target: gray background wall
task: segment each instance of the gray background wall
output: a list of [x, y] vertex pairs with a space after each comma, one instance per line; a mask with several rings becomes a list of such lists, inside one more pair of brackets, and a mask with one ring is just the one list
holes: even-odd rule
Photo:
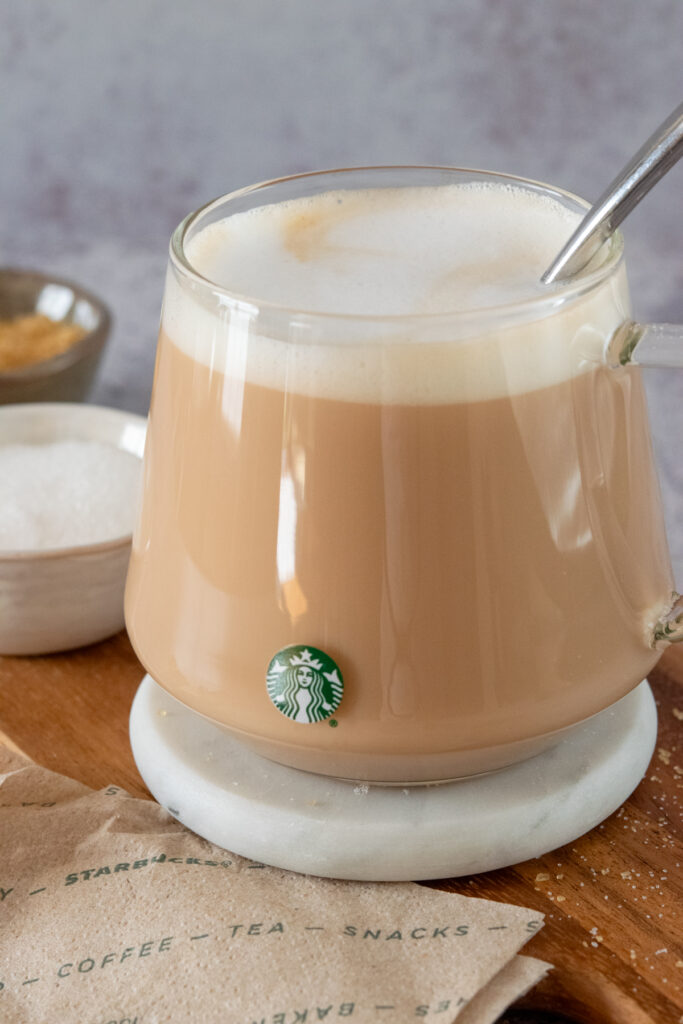
[[[148, 403], [167, 244], [171, 230], [186, 213], [214, 195], [267, 177], [314, 168], [382, 162], [446, 163], [503, 170], [553, 182], [593, 199], [634, 149], [683, 97], [683, 1], [675, 0], [360, 0], [0, 0], [0, 263], [50, 268], [86, 283], [112, 306], [117, 326], [92, 400], [145, 412]], [[683, 320], [683, 162], [629, 219], [626, 234], [635, 311], [639, 318]], [[659, 453], [674, 556], [683, 569], [683, 373], [649, 372], [655, 442]]]

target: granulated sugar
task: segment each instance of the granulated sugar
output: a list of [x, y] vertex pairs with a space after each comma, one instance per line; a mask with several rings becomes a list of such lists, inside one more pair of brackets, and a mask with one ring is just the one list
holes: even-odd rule
[[16, 444], [0, 445], [0, 551], [41, 550], [86, 545], [114, 539], [130, 533], [133, 526], [140, 479], [141, 459], [110, 444], [92, 441], [70, 440], [39, 444]]

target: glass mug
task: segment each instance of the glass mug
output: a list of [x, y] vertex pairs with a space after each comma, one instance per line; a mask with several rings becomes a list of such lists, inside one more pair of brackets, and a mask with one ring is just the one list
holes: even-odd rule
[[290, 766], [342, 778], [401, 784], [443, 781], [500, 768], [535, 754], [633, 689], [656, 663], [662, 647], [683, 635], [664, 530], [640, 371], [634, 360], [662, 366], [676, 361], [675, 328], [638, 326], [630, 320], [621, 236], [615, 235], [582, 277], [519, 302], [461, 313], [380, 317], [310, 313], [241, 296], [202, 277], [187, 260], [186, 245], [202, 228], [236, 212], [329, 191], [482, 182], [517, 185], [583, 214], [587, 204], [560, 190], [501, 175], [444, 168], [384, 167], [300, 175], [248, 188], [218, 199], [184, 220], [172, 239], [144, 463], [144, 484], [126, 590], [126, 621], [133, 646], [152, 678], [188, 707], [213, 720], [260, 754]]

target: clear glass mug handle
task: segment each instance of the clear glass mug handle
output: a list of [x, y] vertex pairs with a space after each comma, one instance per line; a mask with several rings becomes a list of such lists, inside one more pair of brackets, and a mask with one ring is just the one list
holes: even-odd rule
[[[674, 368], [683, 369], [683, 325], [667, 324], [643, 324], [633, 321], [626, 321], [610, 339], [605, 353], [607, 364], [613, 368], [630, 365], [636, 365], [648, 368]], [[672, 643], [683, 642], [683, 597], [674, 591], [670, 610], [652, 627], [652, 643], [655, 648], [663, 648]]]

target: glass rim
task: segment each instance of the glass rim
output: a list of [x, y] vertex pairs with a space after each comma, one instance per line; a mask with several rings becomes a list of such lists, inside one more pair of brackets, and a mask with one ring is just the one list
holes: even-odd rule
[[172, 233], [169, 248], [170, 262], [182, 276], [222, 296], [225, 305], [253, 315], [260, 311], [306, 322], [346, 322], [376, 324], [437, 323], [445, 321], [463, 321], [514, 317], [523, 319], [526, 310], [536, 318], [543, 307], [551, 310], [570, 301], [584, 297], [598, 287], [616, 271], [623, 261], [624, 247], [622, 232], [616, 229], [603, 243], [608, 253], [596, 268], [568, 280], [549, 285], [547, 294], [538, 294], [511, 302], [448, 311], [400, 314], [362, 314], [314, 310], [284, 304], [237, 292], [199, 272], [191, 263], [185, 251], [185, 241], [188, 231], [208, 214], [222, 206], [265, 189], [292, 182], [368, 172], [450, 172], [529, 188], [558, 200], [565, 206], [571, 204], [587, 212], [591, 205], [587, 200], [563, 188], [533, 179], [507, 173], [450, 165], [388, 164], [384, 165], [365, 165], [309, 171], [264, 180], [223, 194], [210, 200], [186, 216]]

